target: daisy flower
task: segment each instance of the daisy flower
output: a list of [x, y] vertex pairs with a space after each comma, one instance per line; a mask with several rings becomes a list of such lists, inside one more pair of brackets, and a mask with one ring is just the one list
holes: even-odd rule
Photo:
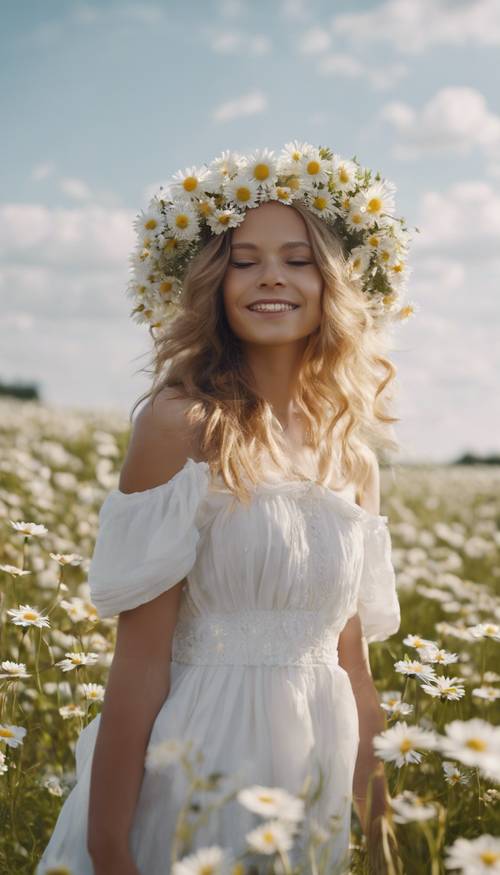
[[390, 804], [394, 812], [394, 821], [401, 823], [406, 823], [425, 820], [435, 817], [437, 813], [436, 806], [431, 803], [426, 803], [416, 794], [409, 790], [404, 790], [403, 792], [390, 799]]
[[85, 717], [85, 710], [81, 706], [74, 703], [70, 703], [60, 707], [59, 712], [63, 719], [68, 719], [72, 717]]
[[194, 166], [183, 171], [179, 170], [175, 173], [170, 181], [170, 186], [173, 197], [177, 199], [191, 199], [195, 197], [199, 197], [203, 192], [209, 180], [209, 174], [207, 168], [198, 168]]
[[16, 522], [9, 520], [12, 527], [15, 531], [28, 537], [37, 536], [41, 536], [48, 533], [48, 529], [42, 524], [38, 524], [30, 522]]
[[202, 848], [187, 856], [173, 863], [171, 871], [172, 875], [230, 875], [233, 859], [231, 850], [214, 845], [214, 846]]
[[48, 618], [40, 613], [37, 609], [23, 603], [18, 609], [9, 609], [6, 613], [12, 617], [12, 622], [16, 625], [26, 626], [50, 627], [50, 622]]
[[307, 204], [310, 210], [321, 218], [328, 219], [334, 219], [338, 211], [333, 197], [326, 188], [322, 189], [313, 188], [307, 192]]
[[182, 290], [182, 285], [178, 279], [175, 276], [163, 274], [156, 282], [152, 283], [153, 290], [161, 301], [170, 301], [178, 298]]
[[245, 159], [240, 171], [248, 179], [260, 186], [272, 186], [276, 184], [278, 175], [277, 168], [277, 160], [274, 155], [274, 151], [266, 148], [257, 150], [251, 155]]
[[484, 834], [474, 839], [457, 838], [452, 845], [446, 848], [447, 857], [444, 862], [446, 868], [458, 870], [466, 875], [490, 875], [495, 872], [500, 872], [500, 838]]
[[98, 619], [97, 611], [91, 603], [79, 597], [74, 596], [69, 600], [61, 599], [60, 606], [65, 610], [72, 621], [76, 623], [81, 621]]
[[196, 239], [199, 233], [199, 221], [194, 206], [183, 202], [168, 206], [166, 214], [166, 223], [172, 235], [176, 238], [183, 241], [190, 241]]
[[233, 179], [232, 179], [225, 184], [224, 191], [225, 197], [237, 206], [241, 208], [249, 208], [257, 206], [259, 190], [257, 183], [253, 180], [250, 180], [239, 174]]
[[500, 640], [500, 625], [493, 623], [481, 623], [468, 628], [470, 635], [474, 638], [492, 638], [496, 640]]
[[207, 190], [220, 190], [226, 182], [239, 172], [242, 162], [241, 156], [238, 153], [226, 150], [209, 164], [207, 176], [205, 183]]
[[471, 777], [460, 770], [455, 763], [447, 760], [442, 762], [442, 767], [445, 774], [445, 782], [452, 785], [459, 784], [465, 784], [470, 783]]
[[285, 176], [292, 175], [300, 176], [300, 168], [304, 159], [313, 152], [314, 148], [312, 145], [295, 140], [286, 144], [283, 148], [278, 160], [278, 170], [280, 174]]
[[386, 691], [382, 693], [382, 698], [381, 705], [382, 709], [392, 715], [407, 715], [413, 711], [413, 706], [407, 703], [402, 702], [400, 693], [396, 691]]
[[26, 664], [6, 660], [1, 663], [2, 673], [0, 673], [0, 678], [11, 678], [18, 679], [30, 677], [32, 675], [26, 672]]
[[473, 718], [467, 721], [454, 720], [444, 726], [446, 735], [439, 737], [439, 751], [446, 756], [457, 760], [470, 767], [488, 768], [495, 759], [499, 762], [500, 756], [500, 728], [493, 725], [479, 718]]
[[0, 565], [0, 570], [1, 570], [9, 574], [14, 578], [21, 577], [32, 573], [28, 570], [24, 570], [16, 566], [14, 566], [7, 564], [3, 564], [5, 565]]
[[355, 198], [349, 201], [349, 205], [345, 219], [346, 224], [349, 230], [354, 231], [358, 231], [362, 230], [371, 224], [370, 218], [366, 211], [361, 209], [358, 204], [354, 202]]
[[93, 701], [102, 702], [104, 698], [104, 694], [105, 690], [104, 686], [100, 684], [90, 683], [88, 684], [84, 683], [78, 686], [80, 690], [86, 700]]
[[438, 697], [442, 700], [449, 700], [454, 701], [458, 700], [465, 695], [465, 690], [461, 682], [461, 678], [457, 677], [449, 677], [444, 675], [442, 676], [436, 676], [431, 684], [421, 684], [421, 688], [428, 694], [434, 697]]
[[270, 200], [277, 200], [283, 203], [288, 204], [292, 202], [296, 196], [297, 193], [289, 186], [283, 186], [277, 185], [271, 189], [270, 196]]
[[311, 151], [302, 158], [299, 165], [299, 174], [302, 185], [306, 190], [310, 191], [314, 185], [322, 184], [326, 187], [328, 183], [331, 172], [331, 161], [321, 158], [318, 149], [311, 149]]
[[449, 652], [443, 649], [439, 649], [433, 646], [431, 647], [423, 647], [419, 652], [421, 661], [428, 663], [432, 663], [445, 665], [453, 663], [458, 661], [458, 654]]
[[354, 247], [347, 261], [347, 270], [350, 276], [354, 279], [360, 278], [368, 268], [372, 252], [364, 245]]
[[10, 724], [0, 724], [0, 741], [12, 747], [17, 747], [22, 743], [27, 731], [26, 728]]
[[352, 161], [342, 159], [337, 156], [334, 156], [332, 163], [333, 178], [336, 189], [344, 192], [355, 188], [358, 169], [357, 165]]
[[78, 554], [74, 553], [68, 554], [62, 554], [49, 552], [49, 556], [55, 560], [59, 565], [63, 566], [67, 565], [78, 566], [84, 561], [84, 557]]
[[396, 672], [425, 680], [433, 680], [435, 676], [435, 669], [430, 665], [425, 665], [421, 662], [417, 660], [410, 660], [406, 659], [395, 662], [394, 664], [394, 668]]
[[370, 224], [377, 222], [382, 225], [387, 217], [391, 218], [395, 207], [394, 197], [396, 191], [396, 187], [393, 183], [386, 181], [381, 181], [370, 185], [367, 189], [360, 192], [354, 197], [353, 201], [367, 213], [369, 217]]
[[161, 231], [164, 224], [164, 218], [161, 211], [159, 200], [155, 199], [146, 210], [141, 210], [133, 221], [133, 226], [138, 236], [140, 246], [149, 245], [152, 240], [154, 235]]
[[416, 748], [434, 750], [437, 746], [438, 740], [435, 732], [422, 729], [418, 726], [408, 726], [406, 722], [402, 721], [374, 736], [373, 744], [376, 755], [389, 762], [393, 762], [398, 766], [413, 762], [419, 763], [423, 757]]
[[184, 741], [174, 738], [167, 738], [160, 742], [152, 744], [148, 747], [146, 754], [145, 765], [146, 770], [158, 773], [163, 771], [172, 764], [178, 762], [187, 751], [187, 747]]
[[207, 223], [212, 231], [216, 234], [221, 234], [229, 228], [232, 227], [236, 227], [244, 221], [245, 215], [232, 208], [228, 208], [224, 209], [216, 209], [212, 215], [207, 218]]
[[273, 854], [279, 851], [283, 852], [290, 849], [293, 845], [293, 838], [291, 832], [290, 824], [275, 819], [268, 821], [246, 834], [246, 839], [251, 850], [265, 854]]
[[238, 801], [246, 808], [261, 815], [286, 820], [298, 821], [304, 817], [304, 801], [297, 797], [293, 796], [283, 789], [278, 787], [268, 787], [256, 785], [240, 790], [237, 795]]
[[62, 670], [66, 672], [78, 667], [85, 665], [92, 665], [98, 660], [99, 654], [92, 652], [85, 653], [83, 652], [65, 652], [65, 658], [55, 663], [60, 666]]
[[490, 703], [496, 701], [500, 696], [500, 690], [492, 686], [487, 685], [483, 685], [483, 686], [472, 689], [472, 695], [485, 701]]

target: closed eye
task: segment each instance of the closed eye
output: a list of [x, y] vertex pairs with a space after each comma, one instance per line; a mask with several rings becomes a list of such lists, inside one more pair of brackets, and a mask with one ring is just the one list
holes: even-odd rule
[[[240, 262], [239, 263], [235, 262], [231, 262], [231, 265], [235, 267], [242, 268], [253, 266], [256, 263], [248, 262], [244, 263]], [[307, 261], [288, 261], [287, 263], [294, 266], [302, 266], [311, 264], [313, 262]]]

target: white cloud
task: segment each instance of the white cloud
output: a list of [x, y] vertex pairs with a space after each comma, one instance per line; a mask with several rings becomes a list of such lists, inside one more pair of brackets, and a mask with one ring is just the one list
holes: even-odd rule
[[336, 15], [332, 22], [333, 32], [340, 37], [347, 37], [355, 43], [385, 42], [390, 44], [394, 50], [403, 54], [420, 53], [432, 46], [442, 45], [461, 46], [468, 44], [491, 46], [500, 45], [500, 3], [496, 0], [438, 0], [389, 0], [367, 11]]
[[454, 184], [446, 191], [429, 191], [423, 195], [419, 205], [416, 224], [421, 233], [414, 235], [414, 250], [438, 249], [443, 254], [451, 252], [471, 262], [485, 262], [498, 257], [500, 242], [500, 193], [486, 182], [470, 180]]
[[47, 178], [53, 174], [55, 170], [55, 165], [51, 162], [41, 162], [34, 166], [31, 173], [31, 178], [35, 181], [41, 181]]
[[264, 34], [250, 34], [234, 31], [228, 31], [222, 32], [218, 31], [210, 37], [210, 46], [213, 51], [220, 54], [246, 53], [250, 55], [262, 55], [268, 53], [272, 47], [272, 43], [269, 37]]
[[366, 64], [351, 54], [341, 53], [332, 53], [323, 56], [318, 63], [318, 72], [322, 75], [336, 75], [351, 78], [359, 78], [364, 77], [375, 90], [384, 90], [395, 86], [400, 79], [407, 75], [408, 69], [406, 65], [399, 63], [377, 68]]
[[258, 114], [264, 111], [267, 107], [268, 103], [267, 96], [263, 93], [259, 91], [254, 91], [233, 100], [221, 104], [214, 110], [213, 115], [214, 120], [219, 122], [224, 121], [230, 121], [241, 117]]
[[297, 46], [300, 53], [305, 54], [318, 54], [328, 49], [331, 42], [331, 36], [325, 28], [318, 26], [314, 26], [306, 31], [299, 39]]
[[72, 199], [79, 201], [88, 200], [91, 196], [91, 192], [87, 184], [82, 180], [75, 178], [62, 178], [59, 182], [59, 186], [62, 192]]
[[131, 212], [123, 209], [110, 209], [94, 204], [71, 209], [61, 208], [49, 209], [41, 204], [0, 204], [0, 252], [4, 264], [15, 263], [25, 263], [43, 265], [82, 267], [115, 266], [123, 264], [135, 244], [135, 234], [132, 223], [134, 216]]
[[462, 154], [467, 154], [474, 148], [480, 148], [491, 154], [500, 148], [500, 117], [489, 110], [484, 96], [474, 88], [466, 87], [448, 87], [440, 90], [418, 111], [404, 102], [395, 102], [387, 104], [381, 110], [380, 117], [391, 124], [398, 133], [400, 138], [394, 149], [395, 156], [404, 159], [415, 158], [430, 152], [444, 152], [450, 150]]
[[246, 12], [246, 4], [241, 0], [218, 0], [218, 7], [221, 15], [232, 18], [238, 17]]
[[310, 9], [307, 0], [281, 0], [281, 5], [280, 10], [283, 17], [291, 21], [302, 22], [310, 18]]

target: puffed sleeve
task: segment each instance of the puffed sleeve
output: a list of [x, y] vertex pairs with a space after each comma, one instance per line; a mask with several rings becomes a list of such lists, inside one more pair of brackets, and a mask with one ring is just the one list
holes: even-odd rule
[[209, 480], [209, 467], [207, 462], [196, 462], [189, 457], [184, 467], [165, 483], [141, 492], [127, 493], [112, 489], [105, 499], [99, 512], [99, 528], [89, 568], [88, 579], [91, 598], [100, 618], [107, 618], [150, 601], [182, 580], [194, 565], [196, 558], [196, 549], [200, 534], [196, 524], [196, 515], [201, 500], [207, 492]]
[[364, 553], [358, 593], [357, 608], [364, 635], [368, 643], [386, 640], [400, 628], [400, 607], [396, 587], [396, 579], [391, 557], [392, 548], [387, 516], [367, 514], [362, 517]]

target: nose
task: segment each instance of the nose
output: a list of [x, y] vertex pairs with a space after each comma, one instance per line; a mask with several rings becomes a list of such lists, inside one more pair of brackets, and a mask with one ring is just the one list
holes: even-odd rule
[[258, 285], [261, 286], [267, 286], [284, 285], [283, 266], [276, 260], [271, 259], [264, 262], [261, 270], [261, 274]]

